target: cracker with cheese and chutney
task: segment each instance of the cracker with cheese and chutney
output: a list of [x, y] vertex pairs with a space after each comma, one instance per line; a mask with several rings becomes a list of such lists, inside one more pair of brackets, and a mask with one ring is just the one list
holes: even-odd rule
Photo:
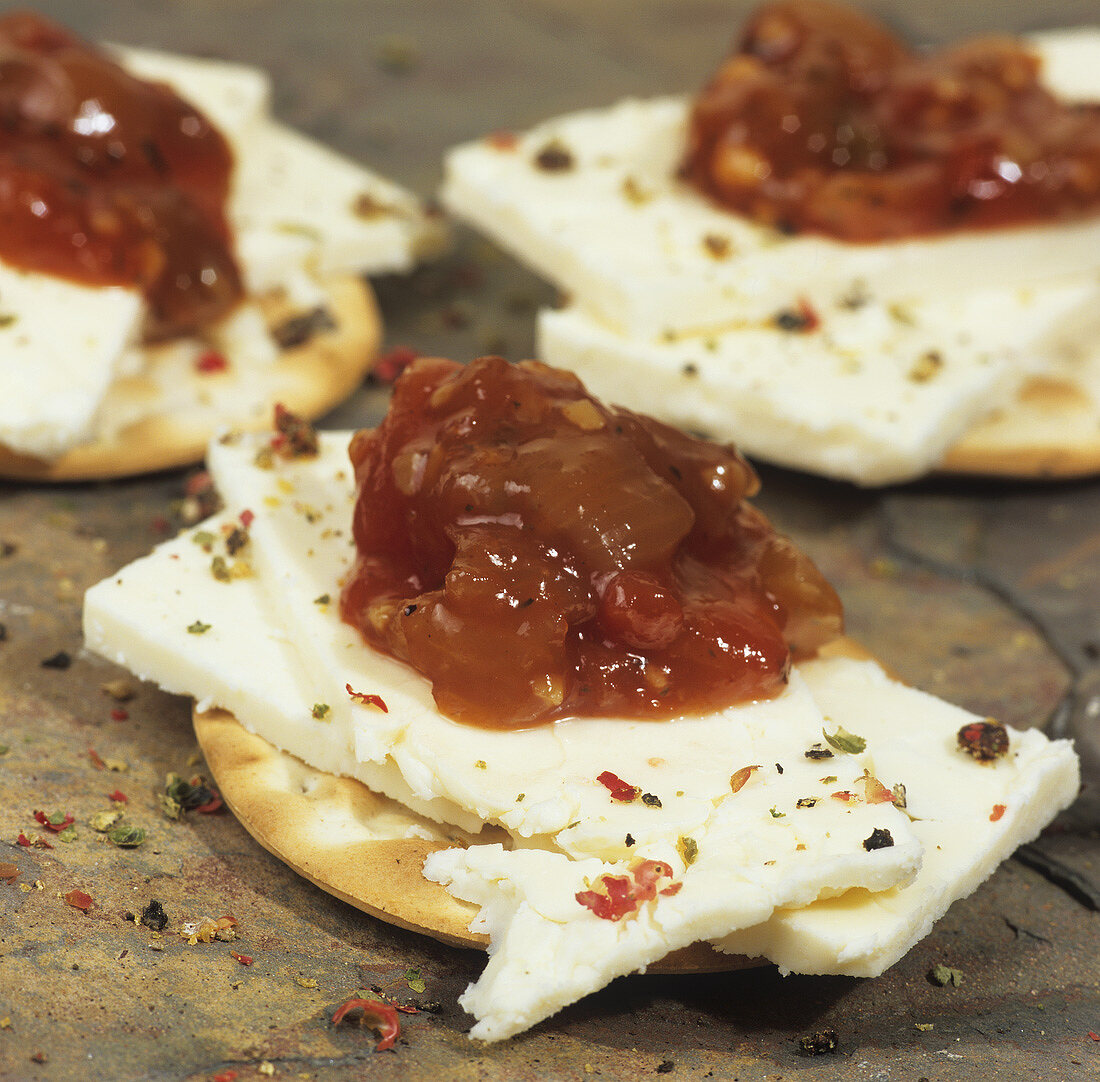
[[379, 313], [364, 274], [405, 270], [440, 247], [442, 226], [411, 194], [284, 126], [270, 116], [270, 82], [260, 71], [239, 65], [128, 48], [97, 48], [37, 14], [18, 12], [0, 18], [4, 120], [0, 152], [0, 476], [40, 480], [77, 480], [133, 474], [196, 463], [218, 430], [266, 426], [275, 402], [313, 419], [348, 397], [370, 370], [382, 334]]
[[749, 16], [730, 55], [696, 96], [633, 100], [550, 119], [522, 134], [496, 132], [447, 155], [443, 205], [563, 290], [565, 305], [539, 314], [539, 357], [579, 373], [598, 395], [716, 438], [731, 439], [748, 455], [865, 485], [894, 484], [934, 470], [1025, 477], [1075, 477], [1100, 470], [1100, 79], [1100, 32], [1092, 29], [1050, 32], [1023, 41], [994, 36], [928, 53], [910, 49], [869, 16], [824, 0], [776, 0]]
[[902, 956], [943, 913], [1075, 798], [1079, 767], [1069, 743], [1003, 727], [897, 682], [843, 639], [840, 600], [815, 566], [750, 503], [758, 479], [735, 448], [701, 441], [646, 416], [600, 403], [570, 372], [489, 357], [467, 365], [422, 358], [400, 376], [386, 420], [373, 432], [224, 437], [211, 445], [207, 461], [225, 508], [89, 590], [84, 611], [86, 646], [169, 691], [194, 697], [198, 736], [227, 801], [258, 840], [318, 885], [379, 918], [490, 954], [484, 974], [461, 998], [479, 1040], [504, 1040], [623, 975], [663, 966], [679, 973], [770, 960], [786, 971], [876, 976]]

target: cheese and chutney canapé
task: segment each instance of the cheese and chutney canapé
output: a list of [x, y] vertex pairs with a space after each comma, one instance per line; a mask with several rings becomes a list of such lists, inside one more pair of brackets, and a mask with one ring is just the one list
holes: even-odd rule
[[353, 522], [358, 558], [341, 594], [342, 614], [373, 646], [411, 664], [430, 681], [440, 711], [457, 720], [486, 727], [518, 728], [575, 715], [667, 718], [775, 696], [784, 688], [789, 667], [841, 632], [841, 608], [837, 596], [812, 563], [745, 501], [759, 486], [753, 470], [733, 448], [699, 440], [649, 418], [595, 401], [574, 375], [533, 362], [511, 365], [499, 358], [483, 358], [466, 367], [444, 360], [418, 361], [398, 381], [389, 413], [378, 429], [358, 433], [350, 448], [359, 492]]
[[698, 189], [728, 209], [793, 233], [816, 233], [851, 242], [873, 242], [971, 229], [1046, 223], [1100, 212], [1100, 104], [1064, 103], [1041, 84], [1039, 55], [1023, 42], [1005, 36], [972, 40], [929, 54], [914, 52], [866, 14], [822, 0], [779, 0], [761, 7], [746, 23], [735, 51], [694, 101], [683, 173]]
[[96, 286], [120, 285], [140, 288], [148, 302], [147, 337], [176, 337], [210, 324], [229, 311], [243, 295], [226, 210], [234, 160], [227, 141], [202, 114], [163, 84], [146, 82], [127, 73], [108, 56], [59, 25], [31, 12], [17, 12], [0, 19], [0, 258], [12, 266]]

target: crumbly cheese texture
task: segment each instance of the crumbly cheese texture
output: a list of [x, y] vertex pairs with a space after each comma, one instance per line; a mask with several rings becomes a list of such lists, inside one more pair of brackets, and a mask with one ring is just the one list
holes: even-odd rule
[[276, 122], [269, 115], [270, 84], [264, 73], [244, 66], [135, 49], [118, 49], [119, 62], [140, 77], [165, 82], [204, 113], [228, 138], [236, 159], [229, 209], [237, 256], [248, 297], [235, 311], [205, 334], [202, 342], [188, 339], [148, 350], [140, 342], [144, 302], [137, 290], [114, 287], [92, 287], [19, 270], [0, 261], [0, 384], [8, 392], [0, 404], [0, 443], [14, 451], [49, 458], [140, 419], [129, 402], [124, 413], [110, 400], [110, 387], [117, 378], [144, 372], [156, 385], [180, 387], [171, 402], [151, 397], [146, 408], [151, 411], [198, 403], [203, 391], [196, 381], [175, 381], [173, 372], [181, 363], [190, 368], [202, 351], [212, 349], [224, 353], [243, 372], [258, 372], [274, 363], [279, 353], [253, 297], [278, 292], [303, 311], [325, 301], [320, 282], [329, 275], [403, 271], [440, 248], [443, 230], [410, 193]]
[[[1010, 756], [986, 768], [953, 749], [954, 733], [972, 715], [889, 681], [874, 664], [840, 660], [800, 666], [779, 698], [658, 724], [611, 719], [574, 719], [520, 732], [487, 731], [459, 725], [437, 714], [423, 677], [368, 648], [337, 614], [339, 583], [354, 556], [348, 526], [354, 495], [345, 434], [324, 435], [320, 457], [265, 465], [257, 437], [216, 443], [208, 460], [227, 510], [89, 590], [84, 606], [87, 646], [171, 691], [230, 709], [246, 727], [319, 769], [355, 777], [427, 817], [474, 831], [485, 821], [504, 827], [511, 843], [442, 851], [429, 858], [425, 874], [481, 908], [474, 927], [491, 935], [490, 964], [462, 1002], [479, 1019], [472, 1035], [491, 1041], [517, 1033], [578, 998], [701, 938], [743, 953], [772, 955], [795, 970], [799, 937], [811, 944], [812, 971], [845, 971], [844, 943], [857, 943], [863, 972], [881, 971], [912, 944], [951, 900], [970, 891], [1012, 847], [1034, 834], [1077, 791], [1076, 761], [1067, 743], [1015, 732]], [[667, 862], [675, 892], [658, 896], [623, 920], [602, 920], [576, 899], [605, 876], [627, 875], [638, 858]], [[814, 759], [839, 724], [866, 738], [864, 750]], [[636, 800], [616, 802], [598, 778], [606, 770], [638, 788]], [[249, 544], [230, 557], [223, 539], [247, 510]], [[789, 917], [865, 898], [803, 930]], [[927, 871], [931, 849], [949, 843], [965, 821], [973, 849], [955, 845]], [[943, 794], [967, 791], [965, 811], [937, 807]], [[907, 787], [906, 809], [871, 782]], [[387, 712], [352, 698], [350, 691], [382, 697]], [[993, 823], [985, 804], [1004, 803], [1010, 812]]]
[[[678, 424], [699, 428], [777, 462], [868, 484], [901, 481], [927, 471], [965, 430], [1011, 397], [1027, 375], [1060, 362], [1069, 324], [1075, 324], [1078, 342], [1096, 341], [1100, 219], [860, 245], [814, 236], [787, 237], [715, 205], [677, 178], [690, 104], [685, 98], [659, 98], [557, 117], [512, 140], [492, 136], [449, 153], [441, 196], [448, 210], [474, 225], [563, 289], [571, 307], [540, 318], [539, 358], [574, 369], [604, 395]], [[1038, 37], [1047, 83], [1069, 100], [1100, 97], [1100, 33], [1073, 31]], [[813, 313], [810, 327], [797, 326], [804, 314]]]

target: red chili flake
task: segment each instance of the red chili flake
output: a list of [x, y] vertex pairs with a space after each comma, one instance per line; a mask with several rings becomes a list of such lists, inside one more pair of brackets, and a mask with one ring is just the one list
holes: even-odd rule
[[78, 889], [72, 889], [64, 895], [64, 899], [67, 904], [86, 913], [94, 903], [93, 897]]
[[117, 721], [126, 721], [129, 717], [128, 711], [123, 708], [119, 707], [117, 708], [113, 708], [110, 712], [111, 719]]
[[270, 441], [271, 448], [278, 454], [286, 458], [311, 457], [318, 455], [319, 445], [316, 429], [303, 418], [289, 410], [281, 403], [276, 403], [274, 411], [274, 422], [275, 432]]
[[858, 799], [855, 794], [849, 791], [839, 791], [831, 794], [831, 798], [847, 803], [855, 801]]
[[223, 372], [228, 369], [229, 363], [226, 357], [220, 352], [213, 350], [205, 350], [195, 361], [196, 370], [205, 374]]
[[360, 1012], [360, 1024], [367, 1024], [377, 1031], [379, 1038], [374, 1051], [384, 1051], [393, 1047], [400, 1032], [400, 1024], [396, 1010], [393, 1006], [378, 1000], [351, 998], [344, 1002], [335, 1012], [332, 1019], [333, 1025], [337, 1025], [352, 1012]]
[[28, 836], [21, 830], [16, 840], [16, 844], [25, 847], [30, 847], [42, 849], [51, 849], [54, 847], [43, 838], [36, 836], [32, 838]]
[[611, 799], [620, 802], [630, 802], [636, 799], [640, 794], [640, 789], [626, 782], [610, 771], [605, 771], [598, 775], [596, 780], [609, 790]]
[[111, 801], [121, 803], [128, 803], [128, 799], [125, 794], [116, 788], [116, 790], [109, 794], [108, 797]]
[[151, 528], [153, 532], [159, 535], [166, 535], [171, 532], [172, 528], [171, 524], [166, 516], [157, 514], [151, 519]]
[[485, 137], [485, 141], [492, 149], [500, 151], [512, 151], [517, 147], [519, 140], [515, 132], [508, 130], [498, 130], [491, 133]]
[[382, 697], [376, 694], [357, 692], [353, 690], [350, 684], [345, 684], [346, 690], [352, 700], [363, 705], [372, 706], [384, 713], [388, 713], [388, 707]]
[[1002, 818], [1006, 810], [1006, 805], [1002, 804], [994, 804], [989, 817], [989, 821], [996, 822]]
[[1100, 1041], [1100, 1035], [1093, 1031], [1088, 1031], [1087, 1036], [1094, 1041]]
[[94, 768], [98, 770], [102, 770], [106, 769], [106, 764], [95, 749], [89, 748], [88, 752], [90, 760]]
[[388, 384], [392, 383], [401, 375], [404, 370], [420, 356], [419, 352], [408, 346], [398, 346], [386, 353], [375, 362], [371, 372], [372, 379], [378, 383]]
[[802, 329], [804, 333], [810, 333], [818, 329], [821, 325], [821, 321], [820, 317], [816, 311], [804, 297], [799, 297], [797, 302], [798, 308], [798, 312], [803, 321]]
[[239, 520], [243, 529], [248, 530], [255, 519], [254, 513], [248, 509], [244, 509], [239, 516]]
[[58, 812], [51, 816], [40, 810], [35, 810], [33, 814], [36, 821], [54, 833], [59, 833], [75, 822], [74, 818], [71, 814]]
[[236, 1071], [228, 1068], [227, 1070], [213, 1076], [212, 1082], [234, 1082], [239, 1077]]
[[184, 484], [184, 492], [186, 496], [198, 497], [209, 494], [214, 488], [213, 478], [208, 470], [199, 470], [186, 477]]
[[748, 781], [754, 771], [761, 769], [761, 765], [751, 765], [739, 769], [730, 777], [730, 786], [733, 793], [739, 792]]
[[868, 804], [891, 803], [895, 803], [895, 793], [872, 775], [867, 775], [864, 779], [864, 799]]
[[219, 811], [223, 806], [223, 801], [220, 795], [217, 791], [212, 790], [212, 796], [210, 800], [200, 805], [196, 806], [193, 810], [201, 814], [209, 814]]
[[960, 728], [957, 735], [957, 747], [982, 763], [990, 762], [1005, 755], [1009, 748], [1009, 738], [1004, 726], [990, 719], [980, 722], [969, 723]]
[[642, 859], [630, 867], [632, 877], [604, 874], [598, 878], [595, 885], [603, 889], [577, 892], [574, 896], [577, 902], [590, 910], [601, 919], [618, 920], [636, 911], [643, 902], [653, 900], [659, 894], [672, 895], [677, 893], [683, 884], [673, 883], [658, 891], [658, 882], [672, 875], [671, 867], [665, 862]]
[[402, 1013], [413, 1014], [417, 1014], [421, 1013], [421, 1009], [409, 1004], [393, 1004], [395, 1010]]
[[251, 966], [254, 960], [252, 956], [247, 955], [231, 950], [230, 951], [231, 956], [239, 962], [243, 966]]

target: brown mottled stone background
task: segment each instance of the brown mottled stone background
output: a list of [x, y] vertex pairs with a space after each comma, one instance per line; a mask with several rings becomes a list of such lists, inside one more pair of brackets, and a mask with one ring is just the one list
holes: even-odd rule
[[[15, 862], [20, 878], [0, 887], [0, 1078], [7, 1080], [207, 1080], [232, 1069], [239, 1079], [635, 1079], [663, 1073], [674, 1079], [1087, 1079], [1100, 1071], [1100, 917], [1084, 903], [1100, 891], [1094, 799], [1032, 851], [1063, 883], [1011, 859], [971, 898], [955, 905], [928, 938], [878, 981], [780, 976], [770, 969], [694, 978], [626, 978], [503, 1046], [472, 1045], [456, 998], [484, 960], [378, 923], [309, 886], [260, 849], [227, 814], [166, 820], [155, 800], [168, 771], [188, 772], [195, 749], [187, 703], [142, 685], [120, 721], [99, 686], [119, 673], [80, 649], [81, 591], [155, 544], [182, 493], [182, 473], [135, 481], [45, 488], [0, 483], [0, 580], [0, 773], [0, 862]], [[695, 86], [720, 57], [746, 3], [677, 0], [50, 0], [38, 6], [89, 36], [257, 63], [275, 74], [278, 115], [429, 196], [446, 146], [496, 128], [520, 127], [565, 109]], [[851, 632], [912, 683], [1015, 724], [1096, 730], [1100, 708], [1100, 483], [1012, 484], [934, 480], [873, 493], [764, 467], [764, 508], [815, 556], [845, 598]], [[460, 232], [457, 250], [438, 266], [379, 284], [390, 342], [466, 359], [489, 349], [517, 359], [531, 352], [533, 311], [552, 291], [470, 234]], [[882, 3], [867, 4], [917, 40], [1100, 21], [1096, 0]], [[396, 1052], [375, 1055], [369, 1031], [330, 1027], [332, 1009], [356, 989], [377, 984], [441, 1009], [407, 1017]], [[83, 825], [117, 786], [129, 796], [129, 817], [150, 831], [141, 849], [119, 851]], [[77, 839], [44, 852], [11, 845], [39, 806], [76, 815]], [[223, 943], [189, 945], [172, 931], [185, 921], [231, 912], [240, 920], [238, 950], [256, 959], [242, 967]], [[378, 418], [385, 392], [366, 388], [326, 422], [340, 428]], [[811, 1060], [798, 1055], [798, 1037], [828, 1024], [840, 1034], [839, 1054]], [[124, 918], [157, 898], [171, 922], [162, 938]], [[936, 962], [962, 970], [961, 987], [935, 988], [925, 976]], [[60, 899], [75, 886], [96, 898], [87, 916]], [[425, 994], [409, 993], [402, 976], [410, 966], [422, 970]], [[126, 766], [125, 772], [95, 771], [87, 750]], [[41, 667], [58, 650], [73, 656], [68, 670]]]

